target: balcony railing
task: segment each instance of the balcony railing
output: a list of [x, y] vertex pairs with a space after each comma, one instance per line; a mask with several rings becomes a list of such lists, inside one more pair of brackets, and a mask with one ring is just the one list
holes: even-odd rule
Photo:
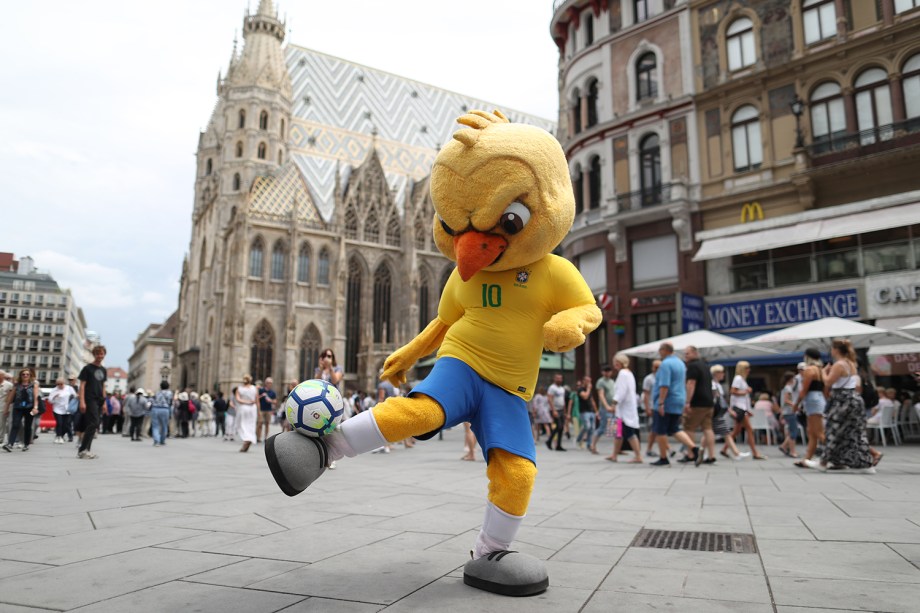
[[856, 132], [840, 132], [817, 139], [805, 147], [814, 166], [827, 164], [882, 152], [914, 144], [920, 143], [920, 117]]
[[619, 211], [633, 211], [656, 206], [669, 202], [671, 198], [671, 190], [672, 184], [665, 184], [654, 187], [617, 195], [617, 203]]

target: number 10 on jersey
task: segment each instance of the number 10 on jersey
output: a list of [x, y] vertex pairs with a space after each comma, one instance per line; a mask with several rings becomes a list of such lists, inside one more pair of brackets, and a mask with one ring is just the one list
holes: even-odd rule
[[493, 284], [482, 284], [482, 307], [500, 307], [502, 298], [501, 293], [501, 286]]

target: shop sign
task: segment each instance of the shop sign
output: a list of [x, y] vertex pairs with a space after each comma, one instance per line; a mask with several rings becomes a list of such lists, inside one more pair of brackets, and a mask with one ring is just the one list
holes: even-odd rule
[[920, 282], [916, 273], [908, 274], [866, 277], [866, 292], [868, 304], [868, 317], [872, 318], [920, 315]]
[[699, 330], [705, 328], [705, 316], [704, 301], [702, 297], [697, 295], [681, 292], [680, 295], [680, 307], [679, 316], [681, 323], [681, 329], [683, 333]]
[[673, 293], [651, 296], [635, 297], [631, 298], [630, 303], [631, 307], [635, 309], [648, 308], [675, 304], [675, 294]]
[[779, 328], [829, 317], [852, 319], [860, 319], [858, 295], [855, 289], [780, 297], [760, 300], [721, 304], [710, 304], [707, 310], [711, 330], [734, 330], [752, 328]]
[[873, 373], [877, 376], [912, 375], [920, 372], [920, 354], [916, 353], [903, 353], [905, 354], [882, 355], [876, 356], [872, 359], [871, 366]]

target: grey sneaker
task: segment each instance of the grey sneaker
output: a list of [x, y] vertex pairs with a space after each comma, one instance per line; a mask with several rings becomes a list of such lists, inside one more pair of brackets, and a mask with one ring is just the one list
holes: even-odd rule
[[549, 582], [544, 562], [532, 556], [514, 551], [503, 550], [490, 553], [478, 559], [468, 561], [464, 567], [464, 584], [483, 590], [509, 596], [530, 596], [540, 594], [547, 589]]
[[329, 453], [325, 442], [318, 438], [308, 437], [295, 432], [285, 432], [268, 438], [264, 447], [266, 457], [271, 473], [281, 490], [288, 496], [295, 496], [304, 490], [324, 473], [329, 462]]

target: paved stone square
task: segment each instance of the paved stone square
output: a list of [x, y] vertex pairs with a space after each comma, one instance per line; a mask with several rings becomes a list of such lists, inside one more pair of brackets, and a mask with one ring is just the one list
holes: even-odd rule
[[[162, 449], [115, 435], [102, 436], [94, 445], [98, 461], [77, 461], [73, 445], [54, 445], [46, 433], [29, 451], [0, 454], [0, 611], [177, 611], [266, 612], [485, 611], [570, 612], [648, 611], [778, 613], [814, 613], [820, 611], [876, 611], [910, 613], [920, 610], [920, 446], [888, 447], [878, 475], [823, 474], [795, 468], [773, 448], [769, 462], [721, 461], [716, 466], [657, 468], [609, 463], [570, 444], [567, 454], [538, 447], [540, 472], [529, 513], [515, 548], [547, 560], [552, 587], [542, 595], [520, 600], [483, 593], [462, 584], [462, 568], [482, 518], [486, 489], [484, 462], [461, 462], [463, 432], [455, 430], [415, 448], [343, 461], [297, 498], [284, 497], [269, 475], [261, 445], [242, 455], [235, 444], [211, 438], [172, 440]], [[754, 533], [758, 554], [704, 553], [629, 547], [642, 528]]]

